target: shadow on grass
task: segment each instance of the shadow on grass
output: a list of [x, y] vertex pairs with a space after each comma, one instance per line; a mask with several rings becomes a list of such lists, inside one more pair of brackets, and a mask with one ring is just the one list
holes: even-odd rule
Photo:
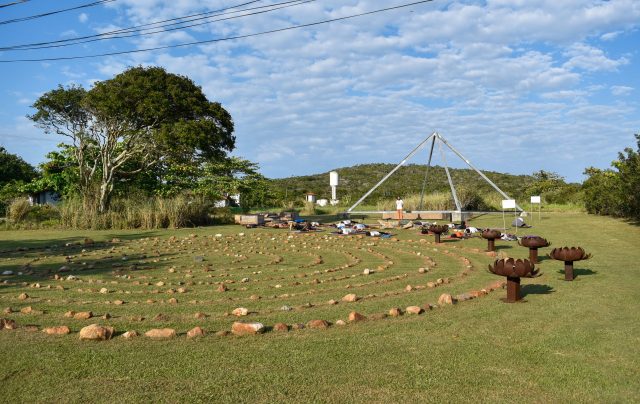
[[532, 295], [541, 294], [539, 295], [554, 293], [554, 288], [548, 285], [534, 284], [529, 284], [521, 286], [521, 294], [523, 298], [528, 295]]
[[[574, 278], [577, 278], [581, 276], [585, 276], [594, 275], [598, 273], [599, 272], [588, 269], [574, 268], [573, 273], [574, 274]], [[564, 269], [559, 269], [556, 273], [564, 275], [565, 272]]]

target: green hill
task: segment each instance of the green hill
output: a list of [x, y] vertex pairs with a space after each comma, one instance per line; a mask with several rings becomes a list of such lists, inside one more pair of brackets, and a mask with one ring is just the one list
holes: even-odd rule
[[[338, 199], [354, 202], [372, 187], [389, 172], [394, 168], [394, 164], [364, 164], [351, 167], [346, 167], [335, 169], [339, 174]], [[375, 203], [381, 199], [420, 194], [427, 167], [426, 165], [411, 164], [402, 167], [372, 194], [367, 200], [367, 204]], [[273, 188], [287, 200], [302, 198], [306, 192], [316, 193], [318, 197], [330, 199], [331, 191], [329, 184], [329, 171], [319, 174], [284, 178], [271, 180]], [[515, 175], [486, 171], [482, 172], [511, 197], [518, 198], [525, 197], [525, 189], [533, 183], [533, 177], [529, 175]], [[453, 169], [449, 168], [452, 178], [457, 190], [474, 191], [478, 194], [497, 193], [491, 186], [474, 171], [470, 169]], [[447, 180], [445, 169], [439, 166], [432, 166], [429, 171], [427, 183], [425, 188], [427, 193], [438, 192], [449, 192], [449, 186]]]

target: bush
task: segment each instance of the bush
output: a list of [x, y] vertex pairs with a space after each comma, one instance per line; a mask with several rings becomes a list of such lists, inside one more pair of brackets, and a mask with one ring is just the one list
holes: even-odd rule
[[7, 218], [15, 223], [19, 223], [23, 221], [27, 216], [31, 209], [31, 204], [27, 198], [16, 198], [10, 203], [8, 207]]

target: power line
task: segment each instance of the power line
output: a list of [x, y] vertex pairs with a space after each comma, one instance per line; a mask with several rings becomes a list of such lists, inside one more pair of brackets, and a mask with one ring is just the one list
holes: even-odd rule
[[23, 17], [8, 20], [0, 21], [0, 25], [3, 25], [20, 22], [36, 19], [65, 12], [91, 7], [112, 2], [117, 0], [101, 0], [88, 3], [69, 8], [58, 10], [56, 10], [40, 14]]
[[[192, 16], [179, 17], [167, 20], [145, 24], [94, 35], [47, 42], [0, 47], [0, 51], [21, 51], [41, 49], [47, 49], [71, 46], [86, 43], [99, 41], [151, 35], [184, 29], [209, 24], [216, 22], [241, 18], [270, 12], [300, 5], [316, 1], [317, 0], [292, 0], [274, 4], [231, 11], [226, 11], [228, 10], [257, 2], [262, 0], [258, 0], [210, 12], [202, 13]], [[247, 13], [229, 17], [210, 20], [209, 19], [226, 15], [240, 13], [246, 11], [251, 11]], [[158, 25], [163, 23], [183, 19], [190, 18], [192, 19], [160, 25]], [[214, 13], [218, 13], [213, 15], [209, 15], [205, 17], [192, 18], [191, 17]], [[158, 26], [153, 28], [139, 29], [141, 27], [152, 25]], [[202, 22], [186, 25], [189, 22], [198, 21], [200, 20], [206, 20]], [[172, 26], [175, 28], [161, 29]], [[152, 29], [156, 31], [147, 31]]]
[[95, 58], [147, 52], [168, 49], [213, 43], [249, 38], [303, 28], [320, 25], [332, 22], [341, 21], [369, 15], [395, 10], [431, 2], [434, 0], [423, 0], [380, 9], [367, 12], [359, 13], [341, 17], [318, 21], [311, 23], [302, 24], [250, 34], [240, 35], [230, 37], [213, 39], [172, 45], [161, 46], [149, 48], [125, 51], [112, 52], [90, 55], [59, 57], [28, 59], [22, 59], [0, 60], [0, 63], [33, 62], [73, 60]]
[[3, 8], [12, 6], [16, 5], [30, 1], [31, 0], [19, 0], [21, 1], [17, 1], [9, 3], [4, 4], [0, 4], [0, 8]]

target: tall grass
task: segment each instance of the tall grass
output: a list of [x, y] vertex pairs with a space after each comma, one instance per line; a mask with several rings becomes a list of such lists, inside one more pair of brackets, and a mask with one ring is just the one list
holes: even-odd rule
[[209, 224], [209, 214], [210, 204], [201, 198], [191, 198], [184, 196], [180, 196], [172, 198], [141, 198], [113, 199], [109, 211], [100, 214], [95, 205], [84, 205], [80, 199], [68, 199], [60, 206], [60, 219], [62, 226], [71, 228], [84, 229], [131, 229], [136, 228], [143, 229], [176, 228]]
[[31, 208], [31, 204], [27, 198], [17, 198], [12, 201], [9, 206], [7, 212], [7, 218], [11, 221], [15, 223], [19, 223], [23, 221], [27, 216]]

